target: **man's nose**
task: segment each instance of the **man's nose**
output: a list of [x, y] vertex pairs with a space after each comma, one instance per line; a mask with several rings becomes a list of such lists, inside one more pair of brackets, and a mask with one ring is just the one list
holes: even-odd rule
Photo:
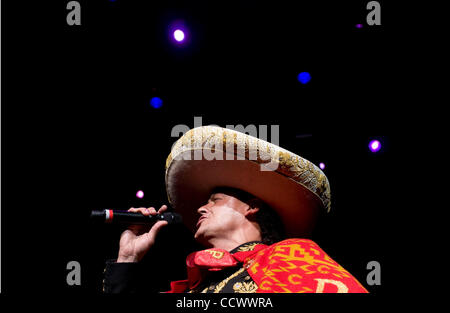
[[205, 207], [208, 205], [205, 205], [201, 207], [196, 211], [201, 215], [207, 213], [208, 211]]

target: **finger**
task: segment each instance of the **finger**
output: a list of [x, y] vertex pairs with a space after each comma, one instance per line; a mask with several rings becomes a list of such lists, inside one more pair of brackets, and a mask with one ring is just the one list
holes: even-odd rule
[[148, 209], [144, 207], [139, 207], [141, 208], [137, 208], [132, 211], [133, 212], [137, 213], [141, 213], [143, 215], [147, 216], [151, 214], [151, 213]]
[[135, 208], [133, 207], [129, 209], [128, 212], [139, 213], [145, 214], [147, 209], [143, 207]]
[[154, 207], [150, 207], [147, 209], [149, 212], [149, 214], [154, 215], [158, 214], [157, 213], [156, 209]]
[[155, 223], [148, 233], [148, 236], [153, 239], [154, 239], [161, 229], [163, 227], [169, 223], [166, 221], [159, 221]]
[[158, 211], [158, 214], [161, 214], [162, 213], [168, 209], [167, 205], [162, 205]]

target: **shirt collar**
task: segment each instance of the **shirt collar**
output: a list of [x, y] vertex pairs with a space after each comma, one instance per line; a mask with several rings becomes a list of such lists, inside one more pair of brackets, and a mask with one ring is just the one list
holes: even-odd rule
[[253, 251], [256, 245], [261, 244], [263, 243], [260, 241], [251, 241], [246, 243], [245, 243], [238, 246], [230, 251], [228, 251], [232, 254], [236, 253], [237, 252], [249, 251]]

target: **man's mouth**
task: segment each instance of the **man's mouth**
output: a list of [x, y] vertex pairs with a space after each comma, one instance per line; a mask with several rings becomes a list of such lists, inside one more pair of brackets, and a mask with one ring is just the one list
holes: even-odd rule
[[201, 216], [203, 217], [200, 217], [196, 225], [197, 229], [198, 228], [203, 220], [207, 218], [205, 216]]

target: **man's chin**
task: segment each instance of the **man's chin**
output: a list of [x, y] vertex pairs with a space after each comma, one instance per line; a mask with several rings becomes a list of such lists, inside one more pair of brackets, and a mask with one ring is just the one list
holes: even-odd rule
[[202, 245], [209, 245], [208, 240], [205, 238], [204, 233], [204, 232], [199, 229], [201, 228], [199, 228], [194, 235], [194, 239], [199, 243]]
[[200, 228], [198, 228], [195, 233], [194, 235], [194, 239], [196, 240], [200, 240], [200, 239], [202, 236], [202, 231], [201, 233]]

